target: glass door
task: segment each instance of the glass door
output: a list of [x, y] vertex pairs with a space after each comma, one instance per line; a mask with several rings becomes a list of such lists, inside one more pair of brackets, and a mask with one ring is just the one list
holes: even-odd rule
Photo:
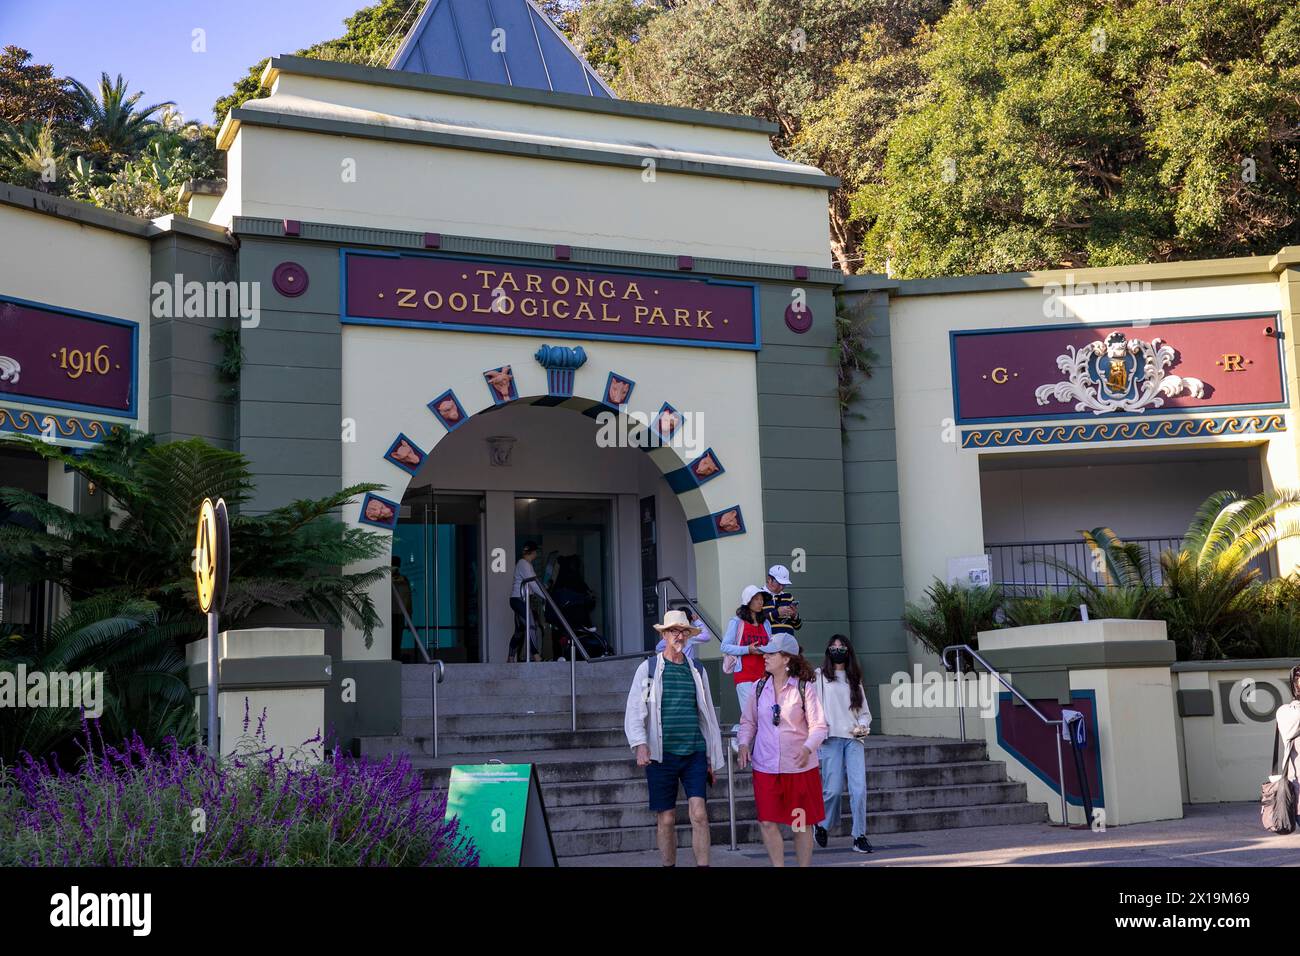
[[[516, 554], [521, 552], [525, 542], [532, 541], [539, 547], [534, 569], [573, 628], [594, 627], [612, 647], [616, 645], [612, 629], [615, 618], [611, 592], [610, 550], [611, 544], [612, 502], [608, 499], [517, 497], [515, 501]], [[548, 610], [543, 656], [557, 658], [563, 655], [562, 629]]]
[[397, 611], [393, 626], [402, 630], [401, 659], [420, 660], [414, 641], [420, 639], [430, 656], [448, 662], [481, 662], [480, 612], [482, 496], [438, 493], [427, 487], [410, 490], [403, 502], [402, 514], [394, 537], [395, 572], [405, 578], [410, 592], [411, 620], [417, 633], [413, 635]]

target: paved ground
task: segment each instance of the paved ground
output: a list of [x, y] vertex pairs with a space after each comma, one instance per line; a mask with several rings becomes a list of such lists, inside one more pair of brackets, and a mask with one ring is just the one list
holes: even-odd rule
[[[816, 849], [813, 864], [817, 866], [1274, 866], [1300, 866], [1300, 831], [1287, 836], [1270, 835], [1261, 828], [1257, 802], [1186, 806], [1184, 819], [1108, 828], [1105, 832], [1066, 830], [1045, 824], [964, 828], [883, 835], [872, 841], [876, 852], [866, 855], [853, 852], [847, 836], [832, 837], [826, 850]], [[657, 852], [600, 855], [562, 859], [561, 866], [644, 867], [660, 865]], [[762, 845], [743, 845], [736, 851], [714, 846], [711, 861], [712, 866], [768, 866]], [[678, 865], [693, 866], [692, 851], [683, 848], [678, 854]], [[787, 865], [793, 865], [793, 854], [787, 839]]]

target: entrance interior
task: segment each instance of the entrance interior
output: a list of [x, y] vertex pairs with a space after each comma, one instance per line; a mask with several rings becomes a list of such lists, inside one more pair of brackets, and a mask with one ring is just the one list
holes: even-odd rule
[[[394, 622], [402, 628], [402, 659], [418, 661], [417, 638], [431, 656], [450, 662], [505, 662], [516, 621], [510, 603], [515, 566], [527, 541], [538, 544], [535, 573], [574, 627], [593, 626], [617, 654], [642, 650], [647, 639], [648, 594], [653, 602], [657, 576], [671, 575], [696, 598], [694, 553], [682, 505], [655, 464], [640, 448], [604, 447], [598, 442], [599, 423], [571, 409], [516, 403], [473, 416], [440, 440], [406, 488], [392, 551], [410, 588], [411, 630], [394, 608]], [[552, 636], [561, 630], [543, 612], [543, 657], [564, 649]], [[511, 451], [503, 458], [499, 450], [504, 443]]]

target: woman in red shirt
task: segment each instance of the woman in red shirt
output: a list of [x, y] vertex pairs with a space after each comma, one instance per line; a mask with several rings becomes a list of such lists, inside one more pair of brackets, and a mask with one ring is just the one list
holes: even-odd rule
[[[766, 673], [759, 648], [771, 640], [771, 628], [762, 612], [767, 592], [751, 584], [742, 591], [740, 605], [728, 625], [721, 642], [721, 649], [724, 654], [724, 671], [732, 673], [741, 713], [755, 685]], [[734, 738], [731, 746], [736, 749]], [[739, 730], [738, 723], [734, 729]]]

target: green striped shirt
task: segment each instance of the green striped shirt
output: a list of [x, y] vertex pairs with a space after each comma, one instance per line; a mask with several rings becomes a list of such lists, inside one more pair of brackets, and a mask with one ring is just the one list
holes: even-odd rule
[[665, 658], [664, 663], [661, 715], [664, 752], [679, 755], [688, 755], [706, 750], [706, 745], [699, 726], [696, 687], [689, 660], [677, 665]]

